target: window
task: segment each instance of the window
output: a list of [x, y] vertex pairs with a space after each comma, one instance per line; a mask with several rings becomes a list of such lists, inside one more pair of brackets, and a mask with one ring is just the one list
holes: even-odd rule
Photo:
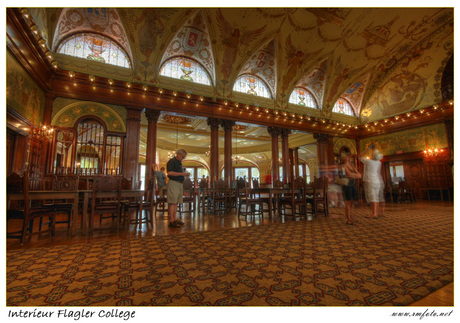
[[233, 90], [238, 92], [250, 94], [267, 98], [271, 99], [271, 95], [270, 91], [267, 86], [262, 80], [257, 77], [253, 75], [242, 75], [235, 82]]
[[299, 88], [295, 88], [290, 97], [289, 102], [294, 104], [311, 108], [318, 108], [315, 100], [312, 94], [307, 90], [303, 88], [297, 87]]
[[106, 133], [104, 126], [99, 121], [90, 118], [82, 121], [73, 129], [58, 129], [56, 132], [56, 143], [53, 169], [53, 173], [58, 174], [98, 175], [100, 174], [113, 175], [120, 175], [122, 172], [121, 166], [122, 156], [122, 135]]
[[127, 68], [131, 68], [131, 64], [124, 50], [113, 41], [110, 39], [101, 35], [90, 33], [82, 33], [70, 37], [64, 40], [59, 46], [57, 50], [58, 53], [91, 60]]
[[181, 57], [176, 57], [166, 61], [163, 65], [160, 70], [160, 75], [183, 80], [202, 84], [207, 85], [211, 85], [211, 79], [205, 69], [198, 63], [193, 60], [187, 58]]
[[332, 110], [332, 112], [343, 114], [351, 116], [354, 116], [354, 112], [352, 107], [349, 102], [342, 98], [339, 98], [335, 104]]

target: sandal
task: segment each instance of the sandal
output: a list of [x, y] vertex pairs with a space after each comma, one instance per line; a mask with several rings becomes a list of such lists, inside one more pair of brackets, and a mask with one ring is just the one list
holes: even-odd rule
[[179, 220], [175, 220], [177, 221], [175, 221], [173, 222], [180, 225], [184, 225], [185, 223]]
[[180, 226], [180, 224], [175, 221], [173, 222], [169, 222], [168, 226], [170, 227], [179, 228]]
[[347, 223], [345, 224], [349, 225], [353, 225], [353, 222], [349, 220], [345, 222]]

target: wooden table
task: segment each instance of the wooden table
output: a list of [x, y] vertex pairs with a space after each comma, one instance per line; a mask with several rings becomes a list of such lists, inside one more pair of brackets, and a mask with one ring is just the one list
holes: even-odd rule
[[[281, 194], [293, 192], [291, 188], [281, 188], [263, 187], [259, 187], [261, 188], [252, 189], [259, 193], [261, 193], [268, 194], [269, 202], [269, 218], [272, 218], [273, 214], [273, 201], [277, 199], [278, 199]], [[281, 214], [281, 209], [279, 203], [278, 206], [278, 214]]]
[[[83, 201], [82, 224], [82, 234], [85, 235], [87, 234], [87, 230], [90, 228], [88, 212], [89, 201], [92, 199], [93, 191], [91, 190], [82, 190], [78, 191], [83, 195]], [[122, 199], [125, 198], [138, 198], [140, 202], [141, 202], [144, 196], [145, 192], [144, 190], [122, 190], [120, 195]], [[96, 191], [96, 198], [116, 198], [118, 195], [118, 191]], [[140, 214], [142, 217], [142, 202], [140, 205]]]
[[[76, 233], [78, 214], [79, 191], [66, 191], [44, 190], [38, 191], [29, 191], [29, 201], [38, 200], [43, 200], [64, 199], [73, 200], [73, 210], [71, 222], [71, 235], [75, 237]], [[24, 193], [7, 193], [8, 201], [15, 200], [24, 200]]]

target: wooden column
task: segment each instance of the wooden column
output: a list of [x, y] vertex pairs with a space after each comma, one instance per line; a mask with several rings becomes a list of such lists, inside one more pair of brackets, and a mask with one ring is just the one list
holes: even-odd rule
[[291, 173], [292, 175], [291, 169], [290, 158], [288, 141], [289, 135], [292, 131], [289, 129], [281, 128], [282, 151], [282, 155], [283, 175], [283, 183], [287, 184], [291, 182]]
[[221, 120], [221, 124], [225, 132], [225, 136], [224, 138], [225, 142], [224, 151], [224, 177], [227, 184], [229, 188], [233, 177], [232, 164], [232, 134], [233, 126], [235, 125], [235, 121], [231, 120]]
[[294, 173], [293, 173], [296, 178], [300, 176], [299, 169], [299, 157], [298, 152], [299, 148], [297, 147], [292, 149], [293, 161], [294, 169]]
[[[44, 149], [41, 153], [40, 168], [40, 173], [45, 174], [50, 173], [52, 166], [54, 162], [54, 156], [52, 147], [54, 142], [54, 133], [53, 136], [44, 139], [42, 144]], [[51, 118], [53, 107], [53, 102], [57, 95], [46, 93], [45, 96], [45, 102], [43, 120], [43, 125], [47, 127], [51, 125]]]
[[161, 111], [159, 110], [148, 109], [144, 112], [148, 121], [148, 127], [146, 149], [146, 166], [145, 181], [144, 186], [146, 190], [150, 179], [153, 175], [153, 166], [156, 162], [155, 158], [156, 158], [157, 133], [158, 121]]
[[272, 182], [273, 184], [275, 180], [279, 180], [279, 149], [278, 140], [280, 133], [280, 128], [276, 127], [268, 127], [267, 130], [271, 136], [272, 140]]
[[314, 133], [314, 137], [317, 141], [317, 153], [319, 173], [320, 176], [325, 176], [328, 171], [329, 166], [335, 167], [333, 151], [333, 139], [330, 135], [324, 134]]
[[210, 184], [213, 184], [219, 177], [219, 148], [218, 144], [219, 140], [219, 132], [218, 134], [220, 120], [216, 118], [208, 118], [207, 123], [211, 130], [211, 134], [210, 157]]
[[127, 113], [127, 119], [126, 123], [127, 127], [126, 136], [124, 143], [124, 169], [123, 173], [125, 178], [133, 178], [133, 182], [134, 188], [137, 184], [138, 180], [139, 155], [140, 133], [141, 113], [144, 108], [134, 107], [126, 107]]

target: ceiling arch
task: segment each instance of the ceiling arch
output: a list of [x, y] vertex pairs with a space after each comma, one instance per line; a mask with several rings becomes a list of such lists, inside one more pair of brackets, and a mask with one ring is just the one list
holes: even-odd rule
[[[235, 99], [231, 90], [238, 75], [251, 69], [259, 74], [264, 72], [260, 69], [255, 68], [259, 52], [270, 53], [268, 62], [274, 67], [269, 76], [265, 75], [265, 82], [275, 89], [275, 96], [270, 105], [261, 99], [261, 107], [279, 109], [297, 113], [305, 107], [288, 104], [289, 97], [296, 86], [303, 86], [313, 93], [320, 109], [321, 117], [343, 122], [343, 117], [330, 113], [338, 98], [343, 97], [351, 102], [357, 114], [356, 124], [364, 124], [406, 112], [443, 103], [441, 87], [442, 72], [453, 53], [453, 8], [163, 8], [114, 8], [105, 10], [104, 23], [95, 19], [96, 9], [52, 9], [40, 12], [40, 24], [44, 24], [43, 30], [60, 30], [54, 34], [64, 36], [75, 30], [92, 27], [108, 34], [111, 20], [125, 32], [119, 35], [119, 42], [129, 48], [133, 58], [133, 69], [130, 80], [124, 80], [164, 86], [157, 73], [165, 55], [169, 55], [170, 45], [177, 40], [182, 41], [181, 53], [186, 54], [185, 39], [192, 30], [201, 30], [205, 36], [202, 43], [209, 54], [207, 63], [209, 67], [212, 56], [215, 87], [202, 94], [225, 99]], [[178, 84], [176, 89], [184, 92], [184, 83]], [[196, 86], [193, 93], [201, 94], [202, 88]], [[174, 83], [167, 83], [166, 88], [174, 87]]]

